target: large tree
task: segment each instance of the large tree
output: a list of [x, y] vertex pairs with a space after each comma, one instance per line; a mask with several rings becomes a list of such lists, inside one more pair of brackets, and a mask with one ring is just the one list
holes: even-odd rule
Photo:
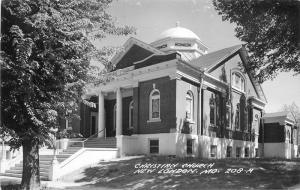
[[213, 3], [215, 8], [222, 17], [223, 20], [226, 20], [236, 24], [235, 31], [237, 36], [241, 41], [246, 42], [246, 46], [250, 53], [250, 63], [247, 68], [255, 73], [260, 82], [273, 78], [281, 71], [292, 71], [299, 75], [300, 71], [300, 35], [299, 31], [300, 13], [300, 1], [296, 0], [291, 0], [287, 1], [277, 0], [271, 1], [267, 0], [263, 1], [259, 0], [240, 0], [236, 1], [232, 0], [214, 0]]
[[23, 147], [23, 172], [21, 185], [22, 189], [36, 189], [40, 187], [39, 168], [39, 146], [49, 142], [52, 129], [58, 128], [58, 117], [67, 117], [66, 113], [77, 109], [84, 91], [84, 86], [89, 79], [90, 61], [94, 54], [98, 58], [105, 56], [109, 51], [102, 53], [97, 52], [91, 41], [103, 38], [108, 34], [119, 35], [126, 35], [134, 32], [133, 28], [128, 26], [116, 26], [111, 15], [107, 13], [107, 8], [113, 0], [3, 0], [1, 6], [1, 99], [1, 125], [2, 131], [9, 131], [11, 147], [16, 148]]

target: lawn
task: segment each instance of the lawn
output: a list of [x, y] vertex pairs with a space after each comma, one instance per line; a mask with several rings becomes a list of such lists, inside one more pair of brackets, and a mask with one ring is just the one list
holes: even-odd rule
[[[206, 160], [197, 158], [155, 157], [145, 157], [128, 160], [105, 162], [101, 162], [95, 166], [80, 169], [73, 173], [62, 178], [63, 182], [85, 183], [85, 185], [78, 187], [69, 187], [66, 189], [157, 189], [275, 189], [300, 188], [300, 159], [294, 160], [270, 159], [237, 159], [215, 160]], [[139, 170], [134, 167], [143, 167], [145, 163], [152, 164], [175, 164], [172, 170], [164, 169], [162, 173], [161, 168], [153, 170]], [[196, 168], [188, 167], [193, 163]], [[185, 169], [191, 170], [181, 170], [184, 163]], [[150, 172], [148, 173], [140, 173], [142, 172]]]

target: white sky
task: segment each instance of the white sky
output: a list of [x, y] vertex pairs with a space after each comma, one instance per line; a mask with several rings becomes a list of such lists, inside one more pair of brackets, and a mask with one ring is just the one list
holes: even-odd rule
[[[207, 0], [117, 0], [110, 6], [110, 13], [116, 18], [118, 25], [130, 25], [137, 28], [137, 35], [133, 37], [148, 43], [149, 43], [155, 40], [161, 32], [172, 27], [175, 27], [175, 23], [179, 21], [181, 26], [190, 29], [199, 36], [203, 43], [209, 47], [209, 52], [224, 48], [241, 43], [234, 35], [234, 25], [226, 21], [224, 22], [214, 9], [211, 1]], [[300, 108], [300, 75], [295, 76], [291, 73], [281, 73], [272, 81], [265, 82], [262, 86], [268, 101], [266, 108], [266, 112], [276, 112], [285, 104], [290, 104], [294, 101]], [[122, 46], [129, 37], [111, 37], [98, 43], [102, 45]]]

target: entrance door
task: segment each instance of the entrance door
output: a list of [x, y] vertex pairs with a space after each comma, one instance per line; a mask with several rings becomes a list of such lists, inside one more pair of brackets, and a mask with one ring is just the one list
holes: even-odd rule
[[98, 125], [98, 113], [96, 112], [91, 112], [90, 128], [90, 136], [96, 134], [98, 131], [97, 127]]

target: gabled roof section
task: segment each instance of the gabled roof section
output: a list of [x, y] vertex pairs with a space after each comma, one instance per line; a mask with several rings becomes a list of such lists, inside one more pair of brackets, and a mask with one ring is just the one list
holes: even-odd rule
[[239, 51], [242, 47], [242, 45], [237, 45], [223, 49], [210, 53], [203, 55], [196, 59], [190, 62], [190, 64], [201, 69], [207, 70], [205, 71], [208, 72], [215, 68], [217, 66], [224, 61], [235, 55], [235, 53]]
[[286, 111], [283, 111], [281, 112], [268, 113], [264, 114], [262, 118], [263, 118], [265, 123], [274, 123], [279, 122], [283, 123], [286, 122], [290, 122], [293, 126], [295, 123], [294, 119], [290, 116], [290, 113]]
[[154, 55], [150, 56], [147, 58], [141, 61], [136, 62], [134, 63], [135, 67], [135, 69], [136, 69], [152, 65], [168, 61], [176, 59], [179, 59], [180, 57], [180, 55], [179, 54], [175, 52], [176, 53], [172, 53], [164, 55]]
[[[139, 50], [144, 52], [144, 56], [139, 55], [141, 56], [134, 58], [136, 59], [129, 59], [126, 61], [134, 61], [131, 63], [129, 63], [131, 66], [133, 62], [138, 61], [141, 60], [150, 55], [155, 54], [160, 55], [164, 55], [165, 53], [155, 48], [148, 44], [137, 39], [133, 37], [130, 37], [125, 43], [123, 46], [124, 50], [118, 53], [112, 58], [111, 62], [116, 65], [117, 68], [119, 63], [128, 53], [132, 53], [130, 52], [129, 52], [133, 47], [136, 48], [138, 47], [142, 50]], [[122, 66], [121, 66], [121, 67], [125, 68]], [[129, 57], [131, 56], [130, 54]], [[134, 50], [133, 52], [135, 52]], [[136, 52], [135, 54], [137, 54]], [[132, 56], [134, 56], [133, 54]], [[136, 60], [137, 59], [139, 60]]]
[[283, 112], [279, 112], [267, 113], [264, 115], [263, 114], [263, 118], [272, 117], [288, 117], [289, 112], [285, 111], [281, 111]]
[[[211, 72], [217, 68], [225, 62], [230, 59], [237, 54], [240, 53], [242, 59], [244, 64], [247, 64], [247, 59], [248, 55], [246, 50], [243, 46], [242, 44], [238, 45], [237, 45], [222, 49], [205, 55], [203, 55], [196, 59], [190, 62], [190, 64], [200, 69], [203, 69], [206, 73], [210, 73]], [[267, 100], [260, 84], [255, 79], [250, 72], [248, 75], [253, 85], [258, 96], [262, 101], [267, 102]]]
[[[262, 100], [266, 103], [267, 103], [267, 99], [259, 82], [254, 78], [253, 73], [249, 72], [248, 75], [256, 91], [256, 92], [261, 100]], [[240, 50], [241, 60], [242, 58], [242, 60], [245, 65], [248, 64], [248, 54], [246, 49], [244, 48], [246, 47], [242, 47]]]

